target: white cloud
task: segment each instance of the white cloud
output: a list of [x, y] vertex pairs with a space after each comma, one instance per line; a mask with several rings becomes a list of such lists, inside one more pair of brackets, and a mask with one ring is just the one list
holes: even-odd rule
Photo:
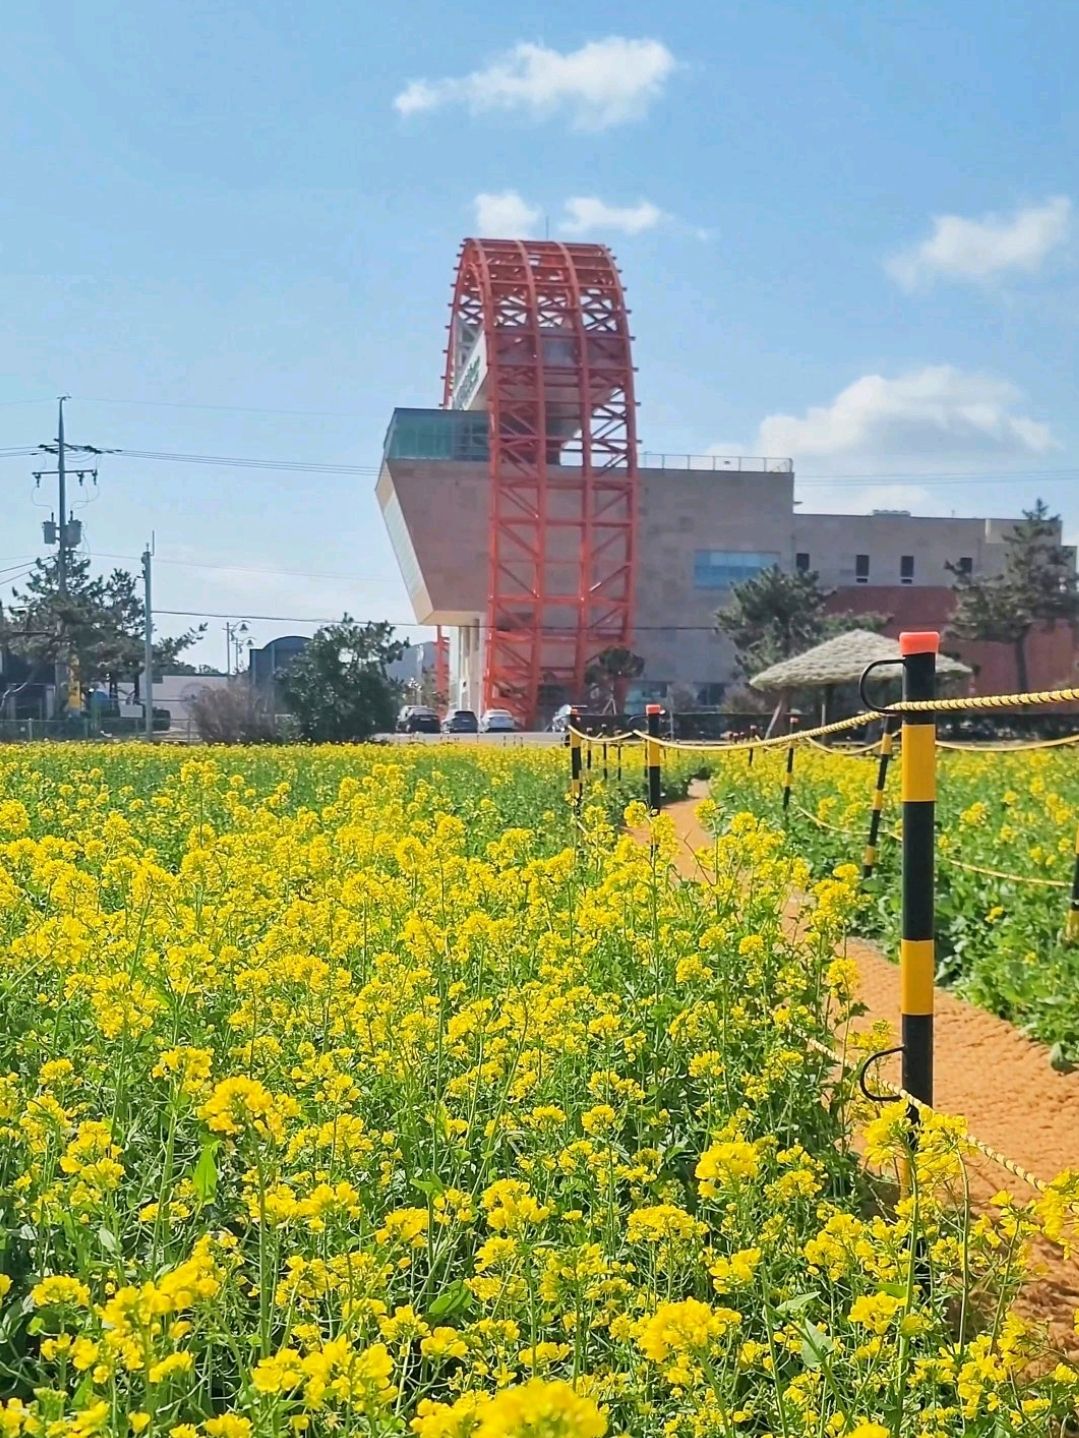
[[851, 462], [901, 461], [905, 472], [924, 471], [945, 462], [977, 461], [991, 455], [1042, 454], [1058, 445], [1047, 425], [1015, 410], [1021, 393], [1008, 381], [943, 365], [928, 367], [889, 379], [879, 375], [864, 375], [842, 390], [829, 405], [810, 407], [802, 417], [780, 414], [766, 416], [759, 429], [758, 452], [765, 455], [829, 461], [839, 469]]
[[912, 289], [937, 277], [984, 282], [1008, 271], [1035, 273], [1050, 252], [1068, 239], [1071, 223], [1071, 200], [1057, 195], [1042, 204], [1019, 209], [1009, 216], [989, 215], [976, 220], [954, 215], [934, 216], [932, 234], [918, 245], [891, 258], [885, 267], [900, 284]]
[[580, 236], [596, 230], [615, 230], [632, 235], [653, 228], [666, 218], [663, 211], [650, 201], [643, 200], [632, 206], [610, 205], [595, 196], [580, 196], [567, 199], [564, 206], [566, 215], [558, 227], [565, 235]]
[[496, 58], [487, 67], [460, 77], [412, 81], [395, 97], [394, 106], [404, 117], [457, 103], [476, 113], [498, 110], [523, 112], [536, 119], [562, 113], [575, 128], [598, 130], [639, 118], [660, 94], [677, 63], [668, 48], [659, 41], [611, 36], [563, 53], [539, 44], [521, 43]]
[[477, 230], [481, 236], [492, 238], [524, 238], [534, 236], [541, 219], [541, 211], [538, 207], [530, 205], [516, 190], [511, 189], [496, 193], [481, 193], [475, 196], [474, 203]]

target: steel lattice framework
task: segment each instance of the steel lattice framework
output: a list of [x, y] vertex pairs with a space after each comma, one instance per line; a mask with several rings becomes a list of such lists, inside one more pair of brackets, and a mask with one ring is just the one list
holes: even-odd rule
[[533, 723], [539, 708], [581, 699], [588, 664], [601, 650], [630, 643], [633, 623], [638, 470], [631, 339], [620, 276], [610, 251], [598, 245], [468, 239], [461, 248], [453, 300], [443, 406], [487, 408], [491, 491], [483, 703], [510, 708], [522, 722]]

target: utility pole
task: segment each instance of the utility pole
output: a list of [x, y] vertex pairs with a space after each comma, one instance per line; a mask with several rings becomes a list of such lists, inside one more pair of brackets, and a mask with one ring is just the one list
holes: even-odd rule
[[66, 453], [63, 404], [67, 396], [60, 396], [58, 403], [58, 437], [57, 441], [58, 463], [58, 509], [59, 515], [57, 580], [59, 594], [65, 598], [67, 593], [67, 534]]
[[[67, 396], [61, 396], [58, 401], [57, 473], [58, 477], [58, 540], [57, 585], [61, 602], [67, 597], [67, 548], [68, 528], [66, 482], [66, 453], [63, 404]], [[54, 679], [55, 689], [54, 713], [58, 716], [61, 711], [67, 708], [69, 675], [67, 656], [62, 651], [57, 654]]]
[[[36, 471], [35, 478], [39, 485], [43, 474], [55, 473], [58, 480], [58, 513], [56, 522], [51, 520], [44, 525], [45, 544], [57, 543], [58, 547], [56, 576], [58, 597], [62, 602], [68, 595], [69, 553], [81, 540], [81, 524], [68, 512], [66, 456], [69, 451], [95, 456], [109, 452], [90, 445], [76, 445], [65, 442], [64, 406], [67, 395], [58, 398], [58, 429], [56, 442], [37, 446], [42, 453], [57, 455], [57, 471]], [[57, 716], [68, 706], [69, 656], [65, 649], [64, 617], [62, 611], [59, 618], [60, 649], [55, 662], [55, 700], [54, 711]], [[77, 471], [80, 486], [88, 473], [96, 485], [97, 469], [86, 468]]]
[[152, 693], [153, 648], [152, 585], [152, 551], [149, 543], [142, 555], [144, 590], [144, 716], [145, 734], [147, 741], [153, 741], [153, 716]]

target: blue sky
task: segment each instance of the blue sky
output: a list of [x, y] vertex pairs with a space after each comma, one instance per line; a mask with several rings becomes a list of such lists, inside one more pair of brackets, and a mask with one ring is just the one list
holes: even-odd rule
[[[437, 403], [447, 304], [458, 242], [485, 222], [602, 240], [619, 256], [633, 312], [642, 439], [649, 450], [794, 454], [806, 508], [856, 510], [883, 503], [942, 513], [1009, 513], [1041, 494], [1079, 531], [1079, 431], [1073, 394], [1079, 347], [1079, 107], [1073, 90], [1079, 7], [1072, 3], [714, 3], [519, 3], [503, 12], [478, 2], [341, 5], [335, 2], [50, 3], [8, 7], [0, 50], [3, 183], [0, 192], [0, 450], [52, 438], [57, 393], [70, 393], [69, 438], [106, 447], [352, 465], [373, 473], [343, 476], [106, 457], [96, 500], [82, 514], [95, 563], [138, 554], [151, 529], [157, 537], [156, 599], [161, 608], [249, 615], [411, 617], [371, 490], [392, 406]], [[4, 458], [0, 569], [41, 551], [29, 461]], [[196, 657], [222, 661], [221, 620]], [[303, 624], [253, 623], [259, 642]]]

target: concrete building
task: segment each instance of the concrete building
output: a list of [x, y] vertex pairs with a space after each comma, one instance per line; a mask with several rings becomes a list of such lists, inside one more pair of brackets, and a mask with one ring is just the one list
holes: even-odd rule
[[[736, 678], [734, 648], [715, 628], [715, 613], [726, 603], [732, 587], [768, 567], [817, 571], [824, 587], [837, 590], [832, 609], [890, 614], [889, 628], [945, 626], [953, 603], [949, 563], [986, 575], [1000, 571], [1013, 518], [937, 518], [885, 510], [859, 516], [804, 512], [794, 506], [794, 465], [786, 459], [687, 457], [681, 468], [641, 468], [638, 514], [640, 556], [635, 585], [635, 651], [646, 660], [642, 679], [632, 692], [635, 699], [663, 699], [674, 689], [694, 691], [702, 702], [719, 703]], [[479, 708], [484, 646], [489, 480], [486, 465], [469, 458], [432, 458], [406, 453], [395, 414], [376, 490], [417, 621], [457, 631], [451, 659], [452, 703]], [[1052, 643], [1034, 638], [1031, 683], [1055, 682], [1074, 665], [1069, 634], [1060, 633]], [[973, 657], [986, 691], [1008, 685], [1010, 659], [1001, 646], [960, 646]], [[420, 412], [434, 429], [451, 414], [437, 410]], [[986, 685], [988, 663], [997, 682]]]
[[[665, 698], [675, 689], [716, 704], [736, 679], [735, 654], [714, 623], [735, 585], [770, 567], [817, 572], [839, 608], [899, 614], [919, 594], [923, 625], [945, 628], [952, 603], [950, 563], [980, 575], [999, 571], [1014, 518], [941, 519], [885, 510], [858, 516], [803, 513], [795, 504], [791, 459], [652, 456], [639, 450], [627, 314], [614, 258], [602, 247], [551, 242], [467, 240], [462, 247], [451, 319], [442, 409], [395, 409], [388, 428], [376, 492], [417, 622], [451, 630], [450, 703], [476, 709], [504, 703], [528, 723], [542, 722], [560, 703], [582, 701], [588, 662], [606, 646], [629, 644], [646, 662], [630, 700]], [[1065, 652], [1058, 644], [1044, 662], [1059, 667]], [[1034, 665], [1031, 682], [1049, 678]]]

